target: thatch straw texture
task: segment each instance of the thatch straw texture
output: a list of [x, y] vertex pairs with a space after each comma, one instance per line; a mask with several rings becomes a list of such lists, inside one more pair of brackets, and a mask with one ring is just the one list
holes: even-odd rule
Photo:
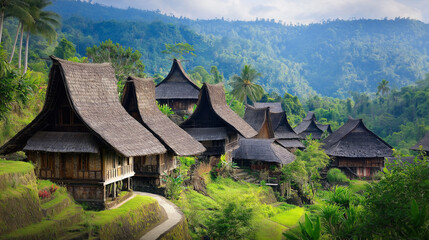
[[[52, 56], [53, 64], [50, 73], [45, 105], [41, 113], [26, 127], [0, 149], [0, 153], [8, 153], [20, 150], [24, 147], [28, 139], [41, 129], [48, 125], [47, 119], [53, 112], [57, 99], [67, 97], [70, 104], [73, 110], [86, 126], [92, 134], [124, 156], [140, 156], [164, 153], [166, 150], [162, 144], [146, 129], [128, 114], [118, 101], [117, 86], [113, 68], [108, 63], [98, 64], [86, 64], [69, 62]], [[67, 96], [58, 96], [57, 91], [61, 83], [64, 85]]]
[[255, 108], [264, 108], [269, 107], [271, 113], [279, 113], [283, 112], [283, 110], [280, 102], [256, 102], [253, 104]]
[[180, 61], [181, 60], [174, 59], [173, 64], [169, 73], [165, 79], [158, 84], [157, 84], [155, 89], [156, 95], [156, 99], [198, 99], [200, 89], [188, 76], [184, 70]]
[[240, 147], [233, 152], [233, 158], [236, 159], [252, 160], [256, 161], [273, 162], [281, 164], [289, 164], [295, 160], [295, 155], [291, 153], [283, 147], [276, 143], [274, 139], [246, 139], [242, 138], [239, 142]]
[[245, 114], [243, 118], [253, 129], [259, 133], [260, 133], [265, 124], [266, 125], [268, 126], [269, 136], [269, 138], [274, 138], [274, 134], [273, 130], [272, 123], [270, 116], [270, 109], [269, 107], [259, 108], [255, 108], [249, 105], [246, 105]]
[[361, 119], [349, 119], [343, 126], [322, 141], [326, 153], [330, 156], [358, 158], [388, 157], [393, 154], [392, 147], [372, 132], [366, 128]]
[[174, 123], [158, 109], [155, 100], [155, 87], [153, 79], [145, 79], [134, 77], [129, 77], [124, 89], [123, 102], [128, 97], [133, 97], [137, 98], [137, 102], [138, 108], [143, 125], [151, 131], [167, 148], [172, 150], [176, 155], [183, 156], [196, 155], [206, 151], [202, 144], [197, 141], [182, 129]]
[[54, 132], [40, 131], [35, 134], [28, 140], [26, 145], [23, 150], [26, 151], [41, 151], [48, 152], [71, 153], [99, 153], [99, 144], [96, 139], [93, 135], [89, 133], [75, 132]]
[[224, 126], [228, 126], [233, 129], [246, 138], [250, 138], [256, 135], [257, 133], [252, 127], [241, 118], [233, 111], [229, 107], [226, 102], [225, 97], [224, 87], [221, 83], [213, 85], [205, 83], [202, 88], [200, 93], [199, 98], [195, 112], [186, 121], [181, 124], [181, 127], [184, 128], [194, 127], [198, 125], [202, 127], [205, 125], [205, 117], [208, 113], [221, 120]]

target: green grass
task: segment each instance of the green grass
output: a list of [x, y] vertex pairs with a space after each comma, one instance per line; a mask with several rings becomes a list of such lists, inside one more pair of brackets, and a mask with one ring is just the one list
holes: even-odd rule
[[137, 195], [132, 199], [128, 201], [118, 208], [114, 209], [97, 212], [93, 211], [87, 211], [92, 215], [91, 224], [92, 224], [96, 226], [101, 226], [112, 222], [116, 219], [121, 216], [125, 216], [129, 213], [140, 207], [143, 204], [150, 204], [156, 202], [158, 202], [153, 198], [145, 196], [141, 196]]
[[34, 169], [34, 167], [32, 164], [24, 162], [18, 161], [10, 161], [2, 159], [0, 159], [0, 175], [2, 175], [10, 173], [26, 173]]
[[291, 227], [297, 224], [304, 213], [304, 209], [299, 207], [296, 207], [296, 208], [282, 212], [270, 218], [273, 221], [288, 227]]
[[282, 233], [287, 230], [287, 228], [275, 222], [271, 221], [268, 219], [263, 219], [259, 224], [258, 222], [257, 229], [255, 239], [260, 240], [278, 240], [282, 239]]
[[37, 182], [39, 191], [40, 190], [41, 190], [45, 188], [50, 188], [54, 183], [48, 180], [44, 180], [38, 179]]
[[65, 209], [60, 213], [51, 219], [45, 219], [38, 223], [30, 225], [26, 227], [18, 229], [18, 230], [7, 235], [0, 239], [7, 239], [11, 238], [16, 239], [26, 238], [38, 236], [45, 236], [50, 235], [50, 236], [58, 234], [61, 229], [61, 225], [60, 222], [69, 221], [70, 217], [79, 213], [79, 212], [83, 210], [79, 207], [74, 206], [70, 206]]
[[64, 188], [59, 188], [58, 190], [54, 192], [55, 193], [50, 196], [53, 196], [53, 199], [41, 205], [41, 206], [43, 209], [47, 209], [62, 202], [63, 201], [68, 197], [67, 190]]
[[350, 183], [349, 187], [348, 187], [350, 191], [352, 191], [354, 193], [362, 192], [365, 191], [366, 188], [369, 183], [367, 181], [357, 180], [352, 180]]

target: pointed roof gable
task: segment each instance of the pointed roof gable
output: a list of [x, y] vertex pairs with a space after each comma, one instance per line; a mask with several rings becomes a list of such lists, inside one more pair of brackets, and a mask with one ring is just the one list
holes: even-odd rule
[[312, 134], [312, 138], [315, 139], [319, 139], [321, 138], [324, 131], [320, 129], [317, 123], [316, 118], [314, 112], [309, 111], [307, 115], [298, 126], [295, 127], [294, 130], [301, 138], [305, 138], [309, 135]]
[[429, 133], [428, 131], [422, 139], [420, 139], [420, 140], [417, 144], [410, 148], [412, 150], [416, 150], [416, 151], [420, 150], [419, 147], [422, 146], [422, 150], [427, 151], [429, 151]]
[[332, 132], [332, 130], [330, 124], [325, 125], [323, 124], [317, 124], [318, 127], [324, 132], [328, 132], [330, 135]]
[[255, 108], [262, 108], [269, 107], [271, 113], [278, 113], [283, 112], [283, 110], [280, 102], [254, 102], [254, 104], [253, 104]]
[[[51, 57], [53, 64], [50, 72], [45, 104], [40, 114], [29, 124], [11, 139], [10, 141], [0, 148], [0, 153], [10, 153], [16, 151], [22, 150], [26, 144], [28, 139], [45, 126], [48, 118], [51, 114], [57, 100], [61, 97], [66, 97], [72, 109], [94, 136], [126, 157], [158, 154], [166, 152], [164, 146], [146, 129], [126, 112], [118, 100], [116, 81], [113, 68], [110, 63], [94, 64], [74, 63], [60, 59], [55, 57]], [[66, 96], [58, 96], [58, 87], [62, 84], [65, 88]]]
[[268, 130], [268, 134], [269, 138], [274, 138], [274, 133], [270, 116], [270, 109], [269, 107], [261, 108], [255, 108], [249, 105], [246, 105], [245, 113], [243, 118], [254, 130], [258, 132], [258, 136], [261, 132], [263, 130], [264, 126], [267, 126]]
[[180, 61], [181, 60], [174, 59], [173, 64], [169, 73], [165, 79], [155, 86], [155, 90], [156, 94], [156, 99], [198, 99], [200, 89], [188, 76], [184, 70]]
[[340, 128], [322, 141], [326, 153], [330, 156], [357, 158], [384, 157], [392, 156], [392, 147], [379, 137], [368, 129], [366, 127], [363, 123], [362, 119], [350, 119]]
[[168, 148], [172, 150], [176, 155], [185, 156], [196, 155], [206, 151], [202, 144], [197, 141], [182, 129], [174, 123], [158, 109], [155, 100], [155, 87], [153, 79], [145, 79], [134, 77], [129, 77], [125, 85], [122, 101], [124, 106], [126, 100], [130, 98], [135, 98], [142, 123], [153, 134]]
[[224, 87], [222, 83], [212, 85], [205, 82], [201, 90], [195, 111], [189, 118], [180, 125], [183, 128], [191, 127], [196, 125], [198, 123], [202, 128], [205, 123], [200, 121], [200, 119], [204, 119], [205, 111], [207, 111], [215, 117], [220, 119], [225, 125], [230, 127], [246, 138], [250, 138], [256, 135], [257, 133], [250, 125], [241, 118], [233, 111], [229, 107], [226, 102], [225, 96]]

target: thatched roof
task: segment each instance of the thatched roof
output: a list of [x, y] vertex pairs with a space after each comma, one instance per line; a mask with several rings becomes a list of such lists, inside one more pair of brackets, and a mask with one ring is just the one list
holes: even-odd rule
[[278, 113], [283, 112], [283, 110], [280, 102], [254, 102], [254, 104], [253, 104], [255, 108], [264, 108], [269, 107], [271, 113]]
[[55, 132], [39, 131], [34, 134], [27, 142], [23, 150], [26, 151], [38, 151], [49, 152], [72, 153], [99, 153], [99, 144], [97, 140], [91, 133], [75, 132]]
[[155, 97], [155, 87], [153, 79], [145, 79], [134, 77], [129, 77], [125, 85], [122, 101], [123, 105], [128, 101], [132, 98], [137, 102], [141, 123], [155, 136], [163, 143], [165, 147], [172, 150], [176, 155], [183, 156], [196, 155], [201, 153], [206, 150], [201, 143], [198, 142], [161, 112], [156, 104]]
[[[213, 85], [205, 83], [201, 89], [197, 106], [193, 114], [185, 121], [180, 126], [185, 129], [190, 128], [222, 127], [227, 127], [238, 133], [246, 138], [250, 138], [256, 135], [257, 133], [254, 129], [233, 111], [229, 107], [226, 102], [225, 97], [224, 87], [221, 83]], [[210, 126], [214, 124], [216, 126]]]
[[184, 130], [190, 135], [198, 141], [208, 141], [219, 140], [223, 140], [227, 138], [227, 132], [226, 128], [222, 127], [219, 127], [215, 128], [185, 128]]
[[294, 128], [294, 130], [301, 138], [305, 138], [309, 135], [312, 134], [312, 138], [315, 139], [319, 139], [321, 138], [324, 131], [319, 128], [314, 120], [303, 120], [299, 125]]
[[312, 120], [317, 121], [316, 117], [314, 113], [315, 112], [310, 111], [306, 114], [308, 115], [302, 120]]
[[414, 150], [418, 151], [420, 146], [422, 146], [422, 150], [427, 151], [429, 151], [429, 133], [428, 131], [422, 139], [420, 139], [420, 140], [417, 144], [410, 148], [412, 150]]
[[263, 129], [264, 125], [268, 125], [268, 132], [269, 138], [274, 138], [274, 134], [272, 126], [272, 122], [270, 116], [270, 109], [269, 107], [261, 108], [255, 108], [249, 105], [246, 105], [245, 113], [243, 119], [256, 131], [260, 134], [262, 129]]
[[318, 127], [324, 132], [328, 132], [330, 135], [332, 132], [332, 130], [330, 124], [325, 125], [323, 124], [317, 124]]
[[165, 79], [158, 84], [157, 84], [155, 89], [156, 95], [156, 99], [198, 99], [200, 89], [188, 76], [184, 70], [181, 64], [180, 60], [174, 59], [173, 64], [169, 73]]
[[[72, 109], [92, 134], [104, 143], [111, 147], [124, 156], [139, 156], [157, 154], [166, 152], [165, 147], [145, 128], [127, 113], [118, 100], [117, 87], [114, 71], [111, 65], [107, 63], [99, 64], [89, 64], [69, 62], [52, 56], [53, 64], [50, 72], [45, 104], [41, 113], [28, 125], [11, 139], [10, 141], [0, 148], [0, 153], [4, 154], [22, 150], [31, 136], [48, 125], [47, 120], [52, 113], [55, 107], [55, 103], [61, 98], [67, 97], [69, 103]], [[62, 85], [65, 87], [66, 96], [59, 96], [58, 92]]]
[[393, 155], [392, 147], [372, 132], [366, 128], [361, 119], [350, 119], [343, 126], [322, 141], [326, 153], [330, 156], [358, 158], [387, 157]]
[[241, 138], [239, 142], [240, 147], [233, 151], [233, 158], [236, 159], [254, 160], [258, 161], [273, 162], [281, 164], [289, 164], [295, 160], [295, 155], [291, 153], [283, 147], [278, 144], [274, 139], [247, 139]]
[[276, 143], [277, 142], [282, 146], [286, 148], [292, 148], [305, 149], [305, 146], [300, 140], [296, 139], [276, 139]]

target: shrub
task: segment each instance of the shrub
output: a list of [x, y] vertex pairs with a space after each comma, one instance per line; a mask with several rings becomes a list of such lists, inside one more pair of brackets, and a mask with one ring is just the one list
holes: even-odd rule
[[47, 190], [40, 190], [38, 194], [39, 198], [44, 199], [49, 198], [51, 196], [51, 192]]
[[336, 186], [333, 191], [328, 194], [328, 202], [335, 204], [344, 208], [348, 208], [350, 205], [350, 203], [353, 199], [352, 193], [350, 192], [348, 188], [339, 186]]
[[173, 172], [169, 175], [165, 174], [163, 179], [162, 180], [166, 182], [166, 186], [165, 193], [166, 197], [171, 200], [178, 200], [183, 190], [183, 186], [182, 185], [184, 181], [184, 179], [183, 175]]
[[329, 170], [327, 174], [327, 179], [329, 183], [334, 184], [342, 184], [349, 183], [350, 181], [347, 177], [340, 169], [336, 168], [333, 168]]
[[58, 186], [57, 186], [53, 184], [52, 184], [50, 188], [50, 193], [53, 194], [58, 188]]

